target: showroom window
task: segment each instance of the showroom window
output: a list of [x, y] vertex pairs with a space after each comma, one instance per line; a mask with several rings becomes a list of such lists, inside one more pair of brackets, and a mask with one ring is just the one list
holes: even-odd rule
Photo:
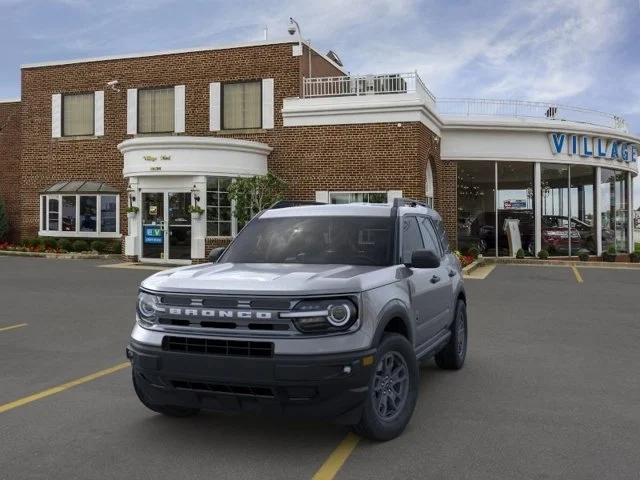
[[628, 217], [629, 213], [628, 202], [628, 176], [626, 172], [618, 171], [610, 169], [602, 168], [601, 173], [600, 196], [602, 244], [603, 253], [606, 253], [612, 245], [618, 253], [626, 253], [628, 250]]
[[60, 182], [46, 189], [40, 196], [41, 208], [40, 235], [66, 237], [115, 237], [119, 235], [119, 199], [116, 189], [100, 182], [73, 181], [69, 182]]
[[521, 162], [498, 162], [497, 167], [497, 230], [498, 256], [515, 256], [518, 250], [522, 249], [526, 255], [535, 255], [535, 249], [534, 185], [533, 184], [534, 164]]
[[207, 205], [206, 209], [207, 217], [207, 236], [230, 236], [236, 233], [234, 226], [234, 218], [232, 214], [232, 203], [228, 195], [228, 188], [233, 180], [231, 177], [207, 177]]
[[95, 95], [92, 91], [91, 93], [64, 94], [62, 102], [62, 136], [93, 136], [95, 127], [94, 118], [94, 109]]
[[169, 87], [167, 88], [158, 88], [142, 89], [138, 90], [138, 118], [137, 123], [138, 129], [138, 133], [169, 133], [174, 132], [175, 126], [175, 87]]
[[252, 81], [250, 82], [230, 83], [222, 85], [222, 129], [226, 130], [237, 129], [254, 129], [262, 127], [262, 81]]
[[370, 203], [383, 204], [388, 202], [387, 192], [377, 192], [329, 192], [329, 203], [334, 204], [363, 203]]
[[434, 182], [433, 173], [431, 165], [431, 161], [428, 160], [426, 169], [425, 186], [425, 194], [426, 202], [427, 206], [433, 208], [434, 204]]
[[458, 161], [457, 167], [458, 249], [466, 254], [471, 249], [475, 249], [478, 253], [488, 256], [496, 256], [496, 234], [495, 229], [496, 221], [495, 198], [496, 168], [495, 162], [477, 161]]

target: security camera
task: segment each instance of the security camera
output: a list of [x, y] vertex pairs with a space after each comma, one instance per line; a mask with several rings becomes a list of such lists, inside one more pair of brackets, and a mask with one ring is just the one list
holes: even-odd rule
[[111, 89], [116, 92], [117, 92], [121, 91], [115, 86], [120, 82], [117, 80], [108, 81], [106, 85]]
[[296, 29], [295, 25], [291, 24], [290, 24], [288, 28], [288, 32], [290, 35], [294, 35], [296, 33]]

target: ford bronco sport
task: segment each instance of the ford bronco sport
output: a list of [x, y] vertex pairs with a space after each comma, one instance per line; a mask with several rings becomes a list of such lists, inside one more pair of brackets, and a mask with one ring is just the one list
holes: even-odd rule
[[153, 411], [172, 416], [190, 416], [201, 410], [262, 412], [327, 419], [354, 426], [357, 433], [376, 440], [388, 440], [400, 434], [409, 421], [416, 404], [419, 387], [419, 361], [433, 357], [440, 368], [456, 370], [464, 365], [467, 343], [466, 299], [459, 262], [450, 250], [441, 218], [435, 211], [413, 200], [396, 199], [393, 205], [374, 204], [275, 206], [252, 219], [226, 249], [215, 249], [210, 256], [212, 263], [161, 271], [142, 282], [138, 296], [136, 321], [126, 353], [132, 363], [133, 385], [141, 402]]

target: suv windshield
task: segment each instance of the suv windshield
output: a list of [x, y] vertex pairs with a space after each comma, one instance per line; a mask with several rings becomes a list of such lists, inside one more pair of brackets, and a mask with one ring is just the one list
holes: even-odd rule
[[336, 264], [386, 266], [392, 264], [392, 255], [394, 223], [391, 217], [361, 217], [320, 216], [316, 217], [300, 217], [264, 218], [254, 219], [243, 229], [219, 262], [246, 263], [289, 263], [312, 264]]

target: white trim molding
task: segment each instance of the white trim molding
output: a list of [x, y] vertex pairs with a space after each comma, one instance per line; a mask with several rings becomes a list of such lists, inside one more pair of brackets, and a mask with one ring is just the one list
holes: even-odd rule
[[127, 134], [132, 135], [138, 134], [137, 133], [137, 89], [133, 88], [127, 90]]
[[104, 91], [94, 91], [94, 136], [104, 136]]
[[201, 175], [208, 176], [228, 175], [233, 176], [262, 175], [267, 174], [267, 158], [272, 149], [269, 145], [258, 142], [221, 137], [159, 136], [144, 136], [126, 140], [117, 146], [124, 157], [124, 177], [151, 176]]
[[274, 79], [272, 78], [262, 79], [262, 129], [274, 129]]
[[51, 98], [52, 98], [51, 109], [51, 134], [52, 138], [60, 138], [62, 135], [62, 94], [53, 94]]
[[221, 130], [221, 86], [220, 82], [213, 82], [209, 84], [209, 131], [217, 131]]
[[174, 87], [174, 133], [185, 133], [185, 110], [186, 92], [185, 85], [178, 85]]

